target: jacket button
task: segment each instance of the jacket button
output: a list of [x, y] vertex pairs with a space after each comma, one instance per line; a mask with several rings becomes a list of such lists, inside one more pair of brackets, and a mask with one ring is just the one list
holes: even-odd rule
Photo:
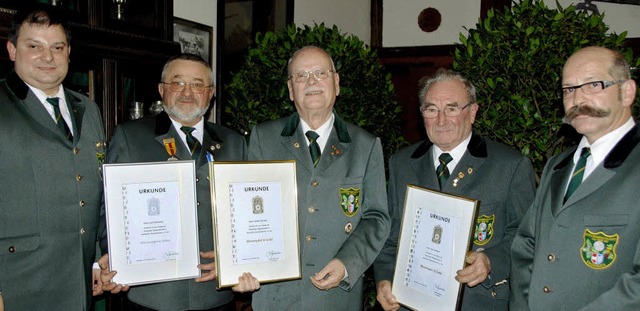
[[497, 293], [494, 291], [492, 291], [491, 294], [492, 298], [496, 298], [497, 297]]
[[308, 209], [308, 213], [314, 213], [318, 210], [313, 207], [309, 207]]
[[312, 237], [314, 236], [309, 235], [307, 235], [305, 239], [307, 240], [305, 241], [311, 241], [316, 238]]
[[548, 286], [544, 286], [543, 288], [543, 292], [546, 293], [550, 293], [551, 291], [551, 290]]
[[81, 228], [80, 233], [82, 235], [84, 235], [86, 232], [87, 231], [83, 228]]
[[8, 249], [8, 250], [10, 253], [14, 253], [16, 250], [15, 246], [10, 246]]
[[76, 178], [76, 179], [79, 183], [81, 181], [83, 177], [81, 175], [77, 175]]
[[79, 206], [82, 207], [85, 205], [85, 202], [82, 200], [79, 201]]
[[199, 177], [196, 177], [196, 182], [199, 182]]
[[79, 148], [75, 147], [73, 150], [73, 154], [76, 155], [79, 153]]
[[555, 254], [551, 253], [547, 255], [549, 256], [547, 257], [548, 261], [552, 262], [555, 261], [556, 257], [555, 258]]
[[314, 180], [311, 184], [311, 186], [316, 187], [319, 185], [319, 182], [315, 181]]

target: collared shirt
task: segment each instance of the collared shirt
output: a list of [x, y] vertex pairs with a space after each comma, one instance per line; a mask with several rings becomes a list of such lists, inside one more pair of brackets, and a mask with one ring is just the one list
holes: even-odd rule
[[[583, 136], [573, 156], [573, 165], [574, 169], [578, 161], [579, 160], [582, 148], [589, 147], [591, 152], [591, 156], [587, 158], [583, 179], [584, 181], [604, 159], [610, 152], [617, 143], [621, 140], [624, 135], [632, 129], [635, 125], [633, 118], [629, 118], [629, 120], [618, 128], [601, 137], [592, 144], [590, 146], [585, 136]], [[570, 179], [568, 179], [565, 189], [566, 192]]]
[[[197, 139], [200, 143], [202, 146], [204, 133], [203, 134], [204, 126], [204, 119], [205, 118], [201, 117], [200, 121], [193, 126], [196, 129], [192, 132], [192, 136]], [[171, 121], [174, 127], [177, 131], [180, 137], [185, 147], [186, 145], [187, 150], [191, 150], [190, 149], [186, 141], [186, 134], [180, 129], [183, 125], [172, 118], [170, 118]]]
[[[321, 126], [314, 130], [319, 136], [317, 142], [319, 145], [321, 152], [327, 144], [329, 136], [333, 127], [334, 122], [335, 118], [334, 114], [332, 113], [330, 118]], [[300, 118], [303, 134], [310, 130], [312, 130], [308, 124], [301, 118]], [[308, 146], [310, 141], [306, 140]]]
[[[452, 159], [447, 165], [447, 167], [450, 172], [453, 171], [456, 166], [463, 156], [466, 151], [472, 135], [470, 132], [469, 136], [453, 149], [447, 152], [451, 155]], [[439, 157], [444, 151], [434, 144], [433, 148], [432, 148], [434, 164], [434, 167], [437, 171], [437, 168], [440, 164]]]
[[55, 122], [56, 119], [54, 109], [50, 103], [46, 101], [47, 98], [54, 97], [59, 97], [59, 107], [61, 115], [64, 121], [67, 125], [70, 130], [72, 135], [75, 135], [74, 130], [72, 126], [71, 119], [71, 115], [69, 109], [67, 105], [63, 87], [60, 85], [58, 90], [55, 96], [49, 96], [41, 90], [34, 87], [26, 83], [25, 83], [29, 88], [33, 92], [50, 115]]

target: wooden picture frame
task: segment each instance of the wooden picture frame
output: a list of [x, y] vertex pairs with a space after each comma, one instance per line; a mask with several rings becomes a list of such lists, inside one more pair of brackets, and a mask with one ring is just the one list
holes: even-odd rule
[[178, 42], [180, 45], [182, 53], [192, 53], [200, 56], [209, 63], [211, 63], [211, 58], [213, 54], [213, 27], [176, 17], [174, 17], [173, 26], [173, 41]]

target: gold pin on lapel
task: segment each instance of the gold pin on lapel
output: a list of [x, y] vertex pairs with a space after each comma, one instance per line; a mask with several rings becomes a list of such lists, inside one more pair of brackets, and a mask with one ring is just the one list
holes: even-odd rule
[[300, 146], [300, 144], [296, 142], [296, 143], [293, 144], [294, 149], [295, 148], [299, 148]]
[[473, 169], [472, 167], [469, 167], [467, 171], [469, 173], [467, 174], [472, 174], [474, 170]]

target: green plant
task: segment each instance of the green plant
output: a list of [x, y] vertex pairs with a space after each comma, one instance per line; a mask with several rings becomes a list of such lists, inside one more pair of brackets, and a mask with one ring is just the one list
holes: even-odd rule
[[633, 58], [631, 49], [624, 46], [626, 34], [607, 34], [608, 28], [603, 21], [603, 15], [591, 14], [576, 10], [573, 5], [563, 9], [557, 2], [557, 9], [549, 9], [542, 0], [523, 0], [501, 11], [489, 10], [487, 17], [476, 24], [476, 29], [468, 29], [468, 36], [460, 35], [461, 43], [456, 45], [453, 68], [468, 77], [477, 88], [477, 97], [481, 107], [474, 128], [480, 134], [513, 146], [532, 159], [536, 171], [540, 173], [548, 158], [557, 154], [573, 142], [571, 138], [573, 130], [562, 126], [561, 117], [563, 113], [562, 103], [556, 95], [563, 64], [570, 55], [579, 48], [591, 45], [605, 46], [622, 52], [631, 64], [638, 64], [638, 60]]
[[363, 128], [381, 138], [386, 158], [406, 143], [401, 133], [400, 124], [401, 109], [396, 100], [390, 74], [384, 72], [375, 51], [365, 46], [361, 40], [352, 35], [348, 36], [341, 34], [338, 27], [328, 28], [322, 24], [312, 27], [296, 28], [294, 24], [277, 33], [271, 32], [256, 35], [255, 47], [250, 49], [242, 67], [232, 75], [231, 82], [226, 86], [227, 100], [224, 104], [225, 112], [223, 119], [229, 127], [235, 129], [248, 138], [249, 133], [253, 126], [261, 122], [287, 116], [296, 110], [289, 98], [287, 86], [287, 60], [295, 50], [308, 45], [314, 45], [324, 48], [331, 56], [340, 75], [340, 96], [336, 99], [335, 109], [344, 119]]

